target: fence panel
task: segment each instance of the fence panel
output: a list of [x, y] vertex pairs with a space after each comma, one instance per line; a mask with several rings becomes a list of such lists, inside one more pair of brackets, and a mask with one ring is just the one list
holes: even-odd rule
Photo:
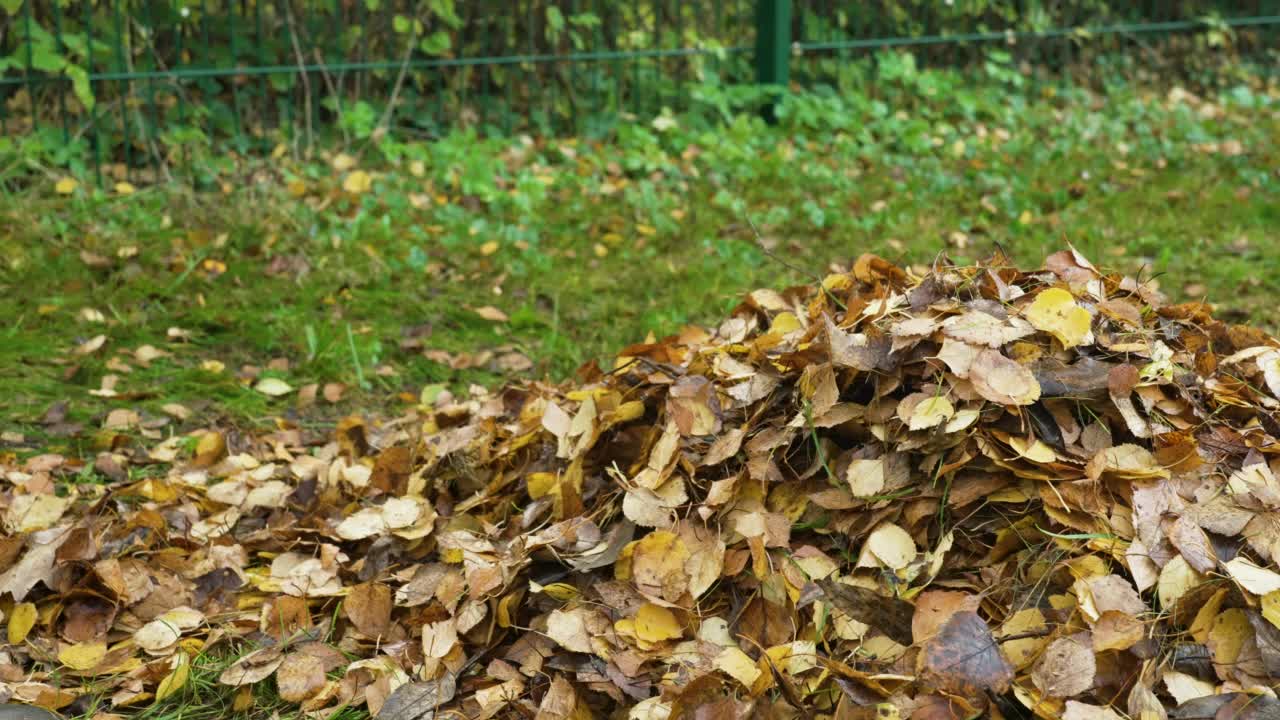
[[[61, 165], [104, 168], [111, 178], [146, 182], [165, 178], [169, 169], [221, 152], [261, 154], [281, 146], [309, 149], [317, 135], [362, 140], [389, 128], [402, 137], [432, 138], [459, 126], [487, 133], [535, 132], [598, 135], [626, 120], [694, 107], [700, 87], [756, 81], [817, 85], [844, 88], [868, 82], [880, 50], [910, 48], [922, 64], [972, 63], [994, 48], [1033, 74], [1056, 76], [1108, 54], [1131, 58], [1130, 67], [1160, 70], [1159, 62], [1192, 62], [1217, 32], [1234, 46], [1275, 52], [1280, 0], [1147, 0], [1119, 3], [1096, 0], [406, 0], [0, 0], [0, 159], [20, 143], [36, 137]], [[1167, 52], [1150, 52], [1156, 39]]]

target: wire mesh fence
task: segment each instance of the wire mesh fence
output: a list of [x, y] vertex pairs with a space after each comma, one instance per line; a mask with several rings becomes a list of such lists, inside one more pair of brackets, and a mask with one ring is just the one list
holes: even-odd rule
[[1280, 0], [1151, 0], [1117, 3], [1090, 0], [373, 0], [0, 0], [0, 133], [11, 145], [38, 138], [62, 162], [153, 181], [164, 169], [216, 146], [243, 156], [286, 145], [308, 147], [318, 135], [365, 138], [390, 130], [402, 136], [429, 138], [462, 126], [483, 132], [604, 133], [622, 120], [695, 107], [702, 87], [766, 81], [841, 88], [867, 80], [882, 50], [909, 47], [921, 63], [965, 64], [997, 52], [1033, 74], [1060, 75], [1108, 54], [1148, 68], [1158, 61], [1188, 65], [1219, 49], [1274, 54], [1280, 19]]

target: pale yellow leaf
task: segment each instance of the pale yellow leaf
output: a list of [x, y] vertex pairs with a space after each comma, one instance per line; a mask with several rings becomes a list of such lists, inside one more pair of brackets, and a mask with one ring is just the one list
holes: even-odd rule
[[1225, 564], [1225, 568], [1232, 578], [1238, 582], [1244, 589], [1257, 596], [1264, 596], [1272, 592], [1280, 591], [1280, 573], [1261, 567], [1242, 557], [1237, 557]]
[[58, 654], [58, 660], [64, 665], [76, 671], [87, 671], [95, 667], [105, 658], [107, 650], [105, 643], [98, 641], [90, 641], [63, 647]]
[[738, 680], [744, 687], [750, 690], [762, 672], [759, 668], [741, 649], [735, 647], [727, 647], [722, 650], [714, 661], [715, 668]]
[[867, 549], [884, 565], [895, 570], [906, 567], [917, 556], [917, 548], [911, 536], [901, 527], [892, 523], [881, 523], [868, 537], [866, 543]]
[[12, 499], [4, 518], [6, 528], [12, 533], [27, 533], [48, 529], [58, 522], [71, 504], [73, 498], [44, 493], [18, 495]]
[[506, 322], [509, 318], [504, 312], [492, 306], [484, 306], [474, 309], [474, 312], [482, 318], [494, 322]]
[[951, 403], [946, 397], [940, 396], [927, 398], [916, 404], [909, 418], [908, 425], [909, 429], [914, 431], [935, 427], [954, 417], [955, 412]]
[[560, 610], [553, 611], [547, 618], [547, 636], [553, 640], [562, 647], [573, 652], [592, 653], [591, 637], [586, 624], [586, 612], [582, 607], [566, 611]]
[[1002, 320], [986, 313], [976, 310], [970, 310], [961, 315], [950, 317], [942, 323], [943, 332], [946, 336], [968, 343], [995, 348], [1034, 333], [1034, 328], [1020, 319]]
[[263, 394], [273, 397], [279, 397], [293, 392], [293, 388], [286, 382], [278, 378], [270, 377], [264, 377], [255, 384], [254, 389]]
[[1163, 670], [1162, 678], [1168, 692], [1175, 700], [1180, 705], [1196, 698], [1215, 694], [1214, 684], [1194, 676], [1175, 671], [1170, 669]]
[[347, 192], [353, 194], [362, 194], [366, 192], [371, 188], [372, 178], [369, 173], [363, 170], [357, 170], [348, 174], [345, 178], [343, 184], [343, 189]]
[[855, 497], [868, 497], [876, 495], [884, 489], [885, 483], [884, 458], [858, 459], [851, 461], [846, 471], [846, 478]]
[[1176, 601], [1201, 582], [1202, 576], [1193, 569], [1181, 555], [1176, 555], [1166, 563], [1161, 570], [1157, 584], [1157, 594], [1162, 608], [1171, 609]]

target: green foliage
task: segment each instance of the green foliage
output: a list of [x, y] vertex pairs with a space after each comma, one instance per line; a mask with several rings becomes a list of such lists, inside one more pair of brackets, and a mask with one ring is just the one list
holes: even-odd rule
[[[460, 395], [471, 382], [492, 382], [506, 371], [492, 359], [469, 366], [466, 355], [524, 353], [534, 376], [567, 377], [579, 365], [646, 336], [674, 333], [686, 322], [714, 322], [750, 288], [803, 282], [868, 250], [911, 262], [930, 262], [941, 250], [967, 261], [1001, 246], [1028, 264], [1069, 241], [1100, 262], [1203, 284], [1199, 290], [1168, 283], [1166, 291], [1228, 301], [1239, 317], [1273, 328], [1280, 322], [1273, 299], [1280, 290], [1280, 154], [1280, 89], [1263, 77], [1232, 71], [1246, 81], [1202, 98], [1119, 82], [1101, 92], [1075, 86], [1011, 87], [1001, 61], [976, 73], [936, 68], [885, 55], [876, 61], [871, 93], [821, 89], [785, 97], [772, 127], [759, 118], [760, 92], [729, 85], [702, 88], [691, 111], [620, 125], [604, 139], [493, 136], [465, 127], [425, 143], [394, 134], [362, 141], [358, 169], [373, 175], [372, 190], [358, 194], [342, 189], [352, 170], [335, 171], [336, 145], [316, 157], [234, 160], [211, 150], [202, 164], [210, 193], [167, 184], [125, 196], [86, 181], [70, 196], [53, 192], [58, 173], [34, 167], [35, 185], [0, 199], [0, 313], [11, 321], [0, 333], [0, 418], [34, 438], [46, 431], [35, 421], [55, 399], [71, 399], [73, 420], [94, 423], [115, 407], [138, 407], [157, 415], [168, 402], [205, 403], [239, 421], [268, 423], [273, 415], [297, 411], [296, 422], [404, 401], [424, 385], [444, 383]], [[345, 382], [350, 404], [295, 409], [296, 396], [272, 399], [254, 391], [244, 372], [283, 358], [289, 368], [270, 370], [297, 389], [312, 383]], [[72, 349], [100, 333], [110, 338], [103, 351], [80, 356]], [[120, 398], [93, 395], [107, 374], [118, 375]], [[143, 344], [171, 353], [143, 366], [132, 353]], [[498, 307], [511, 319], [502, 324], [480, 318], [473, 308]], [[192, 333], [186, 342], [170, 338], [171, 326]], [[218, 374], [201, 366], [207, 359], [226, 365]], [[85, 320], [84, 309], [98, 310], [103, 321]]]
[[[748, 88], [754, 17], [752, 3], [687, 3], [676, 0], [533, 0], [514, 9], [506, 0], [433, 0], [401, 6], [381, 1], [296, 3], [285, 0], [96, 3], [82, 0], [41, 3], [4, 0], [0, 50], [4, 136], [41, 135], [36, 128], [59, 127], [63, 142], [83, 140], [84, 159], [143, 182], [162, 179], [177, 159], [189, 166], [211, 149], [261, 155], [281, 145], [304, 152], [335, 128], [347, 139], [368, 140], [385, 121], [389, 133], [415, 138], [443, 136], [455, 128], [473, 128], [488, 135], [528, 131], [606, 136], [634, 119], [697, 110], [718, 123], [767, 100]], [[1107, 74], [1132, 68], [1122, 43], [1078, 32], [1056, 40], [993, 44], [991, 53], [963, 41], [919, 46], [913, 55], [803, 50], [807, 43], [928, 36], [957, 37], [999, 30], [1035, 31], [1170, 18], [1204, 20], [1203, 29], [1182, 38], [1145, 35], [1143, 63], [1163, 54], [1188, 67], [1253, 44], [1258, 31], [1236, 31], [1226, 23], [1229, 7], [1213, 0], [1197, 0], [1164, 7], [1088, 0], [968, 0], [948, 4], [931, 0], [886, 0], [840, 5], [797, 0], [795, 76], [803, 85], [872, 94], [871, 83], [888, 82], [931, 98], [947, 91], [921, 68], [981, 64], [987, 76], [1017, 88], [1048, 72], [1068, 72], [1072, 62], [1095, 63], [1091, 48], [1118, 53]], [[0, 171], [13, 164], [15, 149], [41, 149], [41, 141], [0, 145]], [[47, 147], [45, 153], [17, 159], [49, 163], [70, 156]], [[237, 74], [235, 68], [280, 67], [267, 75]], [[688, 54], [650, 56], [654, 50], [688, 49]], [[545, 60], [589, 52], [592, 60]], [[113, 79], [90, 81], [90, 75], [105, 73]]]

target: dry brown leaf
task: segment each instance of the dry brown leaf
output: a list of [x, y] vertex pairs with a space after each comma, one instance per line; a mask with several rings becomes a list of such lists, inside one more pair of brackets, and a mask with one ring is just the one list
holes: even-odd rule
[[830, 602], [851, 618], [876, 628], [901, 645], [910, 645], [913, 641], [912, 623], [914, 616], [914, 607], [901, 599], [884, 597], [868, 589], [828, 579], [816, 581]]
[[585, 608], [576, 608], [568, 611], [557, 610], [552, 612], [547, 619], [547, 636], [553, 640], [562, 647], [572, 652], [591, 653], [593, 649], [590, 632], [588, 628], [587, 617], [591, 611]]
[[1031, 371], [1014, 361], [1007, 358], [996, 350], [987, 349], [978, 353], [969, 369], [969, 377], [977, 393], [989, 401], [1005, 405], [1029, 405], [1040, 398], [1040, 386]]
[[325, 686], [326, 678], [324, 667], [319, 659], [311, 655], [300, 653], [292, 653], [283, 658], [275, 673], [278, 693], [282, 699], [288, 702], [301, 703], [318, 693]]
[[954, 614], [922, 648], [919, 661], [922, 678], [932, 687], [966, 697], [980, 697], [985, 690], [1001, 694], [1007, 690], [1014, 676], [1013, 670], [1002, 654], [985, 621], [976, 612], [962, 611]]
[[975, 310], [949, 318], [942, 323], [943, 333], [949, 337], [967, 343], [985, 346], [989, 348], [998, 348], [1004, 345], [1032, 334], [1036, 329], [1021, 319], [1002, 320], [984, 312]]
[[452, 673], [446, 673], [440, 677], [429, 681], [405, 683], [396, 688], [373, 715], [380, 720], [434, 720], [438, 708], [452, 700], [456, 693], [456, 679]]
[[1086, 634], [1083, 642], [1079, 637], [1061, 638], [1053, 641], [1047, 648], [1033, 669], [1031, 677], [1037, 688], [1047, 696], [1061, 698], [1069, 698], [1085, 692], [1093, 686], [1096, 670], [1096, 662], [1094, 652]]
[[916, 598], [914, 615], [912, 621], [912, 635], [915, 643], [921, 643], [933, 636], [956, 612], [975, 612], [979, 609], [980, 599], [976, 596], [956, 591], [929, 590], [922, 593]]
[[235, 686], [251, 685], [260, 682], [273, 674], [283, 661], [283, 654], [279, 648], [271, 647], [254, 651], [244, 656], [221, 673], [219, 677], [219, 682], [226, 685]]
[[375, 639], [384, 635], [389, 631], [391, 624], [392, 596], [390, 588], [380, 583], [368, 582], [353, 587], [343, 603], [346, 614], [358, 631], [364, 635]]

